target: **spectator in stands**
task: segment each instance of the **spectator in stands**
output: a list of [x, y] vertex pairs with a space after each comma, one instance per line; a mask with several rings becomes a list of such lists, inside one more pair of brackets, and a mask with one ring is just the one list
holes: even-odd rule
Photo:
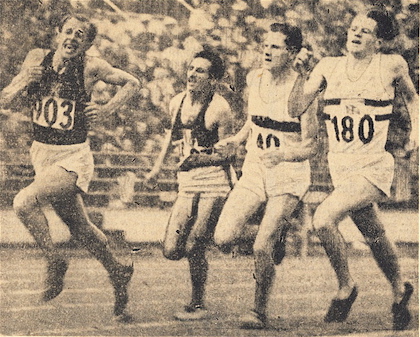
[[[56, 31], [55, 50], [35, 49], [29, 52], [18, 75], [12, 80], [11, 84], [2, 90], [0, 100], [1, 106], [10, 104], [15, 97], [27, 94], [33, 102], [32, 123], [34, 131], [34, 139], [31, 149], [31, 157], [35, 172], [34, 181], [18, 193], [14, 200], [14, 208], [17, 215], [32, 235], [48, 260], [46, 288], [43, 294], [43, 301], [50, 301], [61, 293], [68, 264], [67, 260], [54, 245], [50, 234], [47, 220], [41, 206], [50, 202], [58, 215], [68, 227], [73, 237], [79, 241], [100, 261], [107, 271], [114, 289], [115, 298], [114, 315], [117, 320], [125, 321], [131, 317], [125, 312], [128, 299], [127, 287], [133, 273], [133, 267], [124, 265], [117, 261], [109, 248], [106, 236], [90, 221], [84, 208], [81, 193], [86, 192], [93, 173], [94, 163], [87, 139], [88, 128], [99, 118], [106, 118], [137, 92], [139, 81], [129, 74], [113, 67], [102, 59], [86, 55], [86, 50], [92, 45], [97, 32], [96, 27], [85, 18], [80, 16], [69, 16], [63, 18]], [[89, 102], [93, 86], [99, 81], [122, 87], [107, 104], [101, 105]]]
[[189, 264], [192, 286], [192, 296], [191, 301], [182, 312], [174, 314], [178, 320], [194, 320], [206, 318], [207, 312], [204, 303], [205, 286], [207, 278], [208, 264], [205, 252], [207, 246], [211, 240], [215, 225], [227, 195], [231, 188], [234, 174], [229, 163], [229, 156], [216, 153], [213, 145], [228, 135], [233, 123], [233, 116], [229, 104], [215, 89], [216, 83], [224, 76], [224, 64], [219, 55], [209, 50], [205, 50], [196, 54], [189, 65], [187, 73], [187, 89], [174, 97], [170, 103], [169, 110], [172, 117], [172, 128], [167, 134], [160, 154], [151, 172], [146, 176], [145, 184], [150, 184], [159, 172], [172, 143], [178, 146], [181, 161], [178, 174], [179, 191], [166, 230], [164, 245], [164, 257], [175, 261], [187, 256]]
[[315, 109], [311, 109], [299, 119], [289, 117], [287, 111], [289, 95], [299, 75], [292, 69], [293, 60], [302, 47], [302, 35], [300, 29], [287, 24], [273, 23], [264, 42], [262, 67], [252, 71], [247, 75], [248, 97], [248, 119], [244, 126], [235, 136], [222, 140], [216, 145], [217, 149], [232, 146], [236, 148], [245, 141], [247, 152], [242, 169], [243, 174], [229, 196], [216, 227], [214, 241], [225, 252], [229, 252], [243, 235], [245, 225], [262, 204], [266, 206], [253, 247], [255, 263], [255, 291], [254, 308], [240, 319], [243, 328], [258, 329], [267, 327], [267, 306], [275, 275], [275, 265], [280, 263], [284, 257], [286, 236], [293, 214], [310, 183], [310, 169], [308, 159], [317, 152]]
[[328, 159], [334, 190], [319, 206], [314, 214], [313, 225], [323, 245], [337, 276], [339, 289], [325, 317], [325, 322], [341, 322], [345, 320], [357, 295], [357, 287], [349, 271], [345, 244], [337, 225], [344, 216], [349, 215], [363, 235], [378, 264], [391, 284], [393, 293], [393, 301], [392, 309], [394, 329], [401, 330], [406, 328], [411, 319], [408, 307], [408, 302], [413, 291], [413, 287], [409, 282], [403, 283], [395, 250], [385, 234], [384, 226], [378, 217], [372, 204], [380, 201], [389, 195], [394, 172], [394, 158], [384, 149], [394, 102], [396, 88], [401, 92], [411, 118], [411, 135], [407, 150], [417, 150], [418, 124], [418, 96], [409, 75], [407, 63], [400, 55], [380, 53], [383, 41], [394, 39], [397, 33], [390, 16], [387, 12], [377, 9], [373, 9], [354, 18], [348, 31], [346, 48], [348, 52], [346, 56], [324, 58], [315, 67], [307, 80], [306, 66], [308, 59], [307, 54], [298, 55], [296, 66], [301, 71], [300, 84], [290, 99], [290, 114], [296, 118], [323, 92], [324, 113], [329, 141]]

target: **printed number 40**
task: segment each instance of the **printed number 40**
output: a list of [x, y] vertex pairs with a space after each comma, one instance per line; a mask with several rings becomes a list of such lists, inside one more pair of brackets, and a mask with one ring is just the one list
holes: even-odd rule
[[[335, 133], [336, 139], [339, 143], [340, 137], [346, 142], [350, 142], [354, 140], [354, 119], [350, 116], [346, 116], [342, 118], [341, 123], [341, 127], [342, 129], [340, 133], [340, 127], [338, 121], [337, 116], [331, 119], [332, 124], [333, 122]], [[360, 120], [358, 127], [358, 136], [360, 140], [365, 144], [369, 143], [373, 139], [374, 131], [374, 123], [372, 118], [368, 115], [364, 115]]]
[[267, 136], [264, 143], [264, 140], [262, 134], [260, 133], [257, 138], [257, 147], [261, 149], [267, 148], [265, 149], [267, 149], [271, 147], [272, 145], [272, 143], [274, 143], [274, 147], [280, 147], [280, 139], [272, 134], [267, 135]]

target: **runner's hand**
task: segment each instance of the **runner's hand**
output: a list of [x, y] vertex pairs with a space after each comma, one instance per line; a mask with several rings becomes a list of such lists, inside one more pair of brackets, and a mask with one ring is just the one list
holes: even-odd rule
[[156, 175], [153, 171], [150, 172], [146, 174], [142, 183], [142, 186], [147, 189], [155, 189], [157, 186], [157, 173]]
[[292, 65], [293, 69], [301, 75], [305, 75], [310, 71], [311, 65], [310, 67], [310, 62], [313, 56], [313, 52], [308, 49], [304, 47], [303, 47], [296, 56], [294, 60]]
[[103, 105], [99, 105], [95, 103], [91, 102], [88, 102], [84, 111], [90, 130], [91, 129], [102, 119], [107, 116]]
[[25, 69], [24, 74], [23, 74], [28, 84], [35, 82], [39, 82], [41, 79], [45, 69], [43, 66], [32, 66]]
[[224, 156], [230, 156], [234, 154], [238, 145], [237, 141], [232, 137], [230, 137], [221, 140], [214, 145], [214, 147], [218, 153], [219, 153]]

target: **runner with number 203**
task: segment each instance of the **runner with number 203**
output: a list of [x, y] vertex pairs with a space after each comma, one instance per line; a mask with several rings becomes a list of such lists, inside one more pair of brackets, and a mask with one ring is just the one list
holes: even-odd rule
[[75, 102], [57, 97], [44, 97], [46, 98], [36, 100], [34, 105], [33, 116], [33, 122], [41, 126], [46, 127], [50, 127], [55, 129], [64, 130], [69, 130], [73, 129], [74, 124], [75, 110]]

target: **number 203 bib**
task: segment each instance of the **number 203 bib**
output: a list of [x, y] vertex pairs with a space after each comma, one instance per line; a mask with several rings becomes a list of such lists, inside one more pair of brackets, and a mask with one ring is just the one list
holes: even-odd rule
[[33, 122], [41, 126], [61, 130], [72, 130], [74, 126], [75, 110], [76, 102], [72, 100], [60, 98], [61, 97], [44, 97], [42, 100], [40, 99], [35, 102], [34, 108], [32, 114], [32, 118]]

